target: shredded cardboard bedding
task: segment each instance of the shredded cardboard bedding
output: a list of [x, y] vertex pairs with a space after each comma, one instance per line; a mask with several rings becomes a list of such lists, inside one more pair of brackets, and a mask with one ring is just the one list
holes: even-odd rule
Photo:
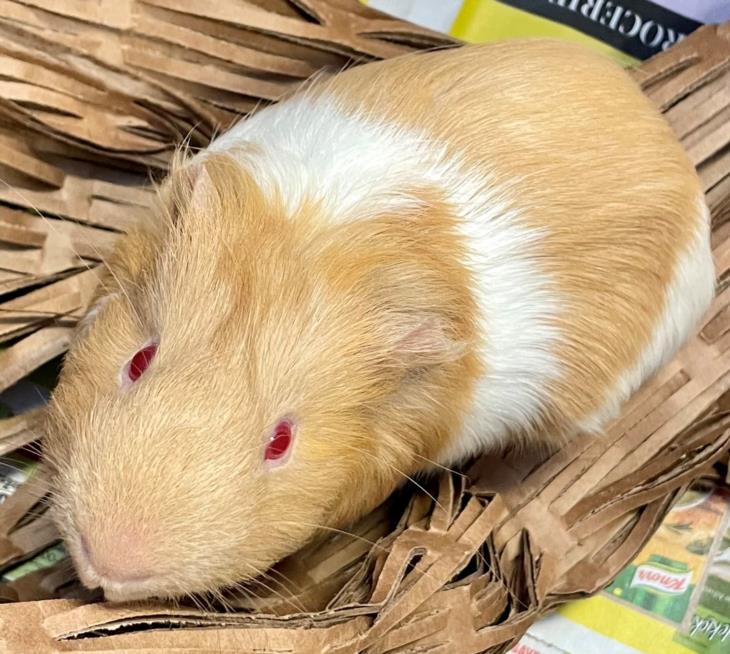
[[[445, 473], [427, 489], [407, 488], [352, 529], [354, 536], [334, 535], [281, 563], [267, 581], [204, 611], [196, 607], [159, 604], [108, 605], [80, 589], [41, 501], [46, 491], [42, 474], [31, 465], [3, 491], [0, 507], [0, 602], [0, 651], [10, 653], [78, 651], [242, 652], [310, 654], [504, 652], [543, 614], [566, 601], [589, 595], [610, 583], [651, 537], [673, 502], [698, 476], [716, 476], [730, 446], [730, 92], [730, 24], [706, 27], [636, 69], [635, 76], [665, 114], [697, 165], [713, 214], [713, 243], [719, 279], [718, 294], [699, 335], [632, 400], [604, 438], [582, 437], [552, 455], [484, 457], [462, 472]], [[0, 333], [0, 393], [61, 357], [95, 287], [99, 266], [117, 238], [150, 203], [149, 176], [163, 175], [175, 146], [186, 138], [196, 148], [259, 104], [277, 100], [315, 72], [455, 43], [448, 37], [379, 14], [353, 0], [223, 0], [209, 4], [189, 0], [7, 1], [0, 3]], [[39, 408], [0, 420], [0, 458], [37, 441]]]

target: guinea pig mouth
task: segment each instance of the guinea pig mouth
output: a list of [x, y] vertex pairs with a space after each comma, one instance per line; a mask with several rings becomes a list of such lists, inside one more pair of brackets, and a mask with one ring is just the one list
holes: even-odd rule
[[155, 586], [155, 579], [144, 579], [146, 580], [124, 582], [104, 581], [101, 586], [106, 600], [113, 602], [125, 602], [146, 599], [157, 596], [163, 597], [169, 595]]
[[77, 566], [79, 578], [86, 587], [92, 589], [99, 588], [103, 591], [105, 600], [116, 602], [123, 602], [146, 599], [153, 597], [169, 597], [170, 593], [164, 589], [164, 581], [155, 577], [134, 577], [126, 579], [111, 579], [98, 574], [90, 567]]
[[97, 567], [89, 548], [84, 538], [80, 537], [70, 548], [79, 578], [84, 585], [90, 589], [102, 588], [106, 600], [117, 602], [145, 599], [155, 596], [169, 596], [169, 591], [164, 591], [165, 583], [164, 578], [158, 575], [137, 574], [127, 572], [123, 576]]

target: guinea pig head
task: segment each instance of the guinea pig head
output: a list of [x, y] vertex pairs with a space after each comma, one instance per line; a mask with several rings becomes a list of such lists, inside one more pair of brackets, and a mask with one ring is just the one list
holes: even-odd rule
[[[464, 341], [472, 335], [462, 317], [470, 312], [459, 268], [444, 258], [435, 273], [413, 245], [412, 226], [397, 215], [345, 223], [329, 220], [319, 201], [302, 201], [293, 218], [282, 199], [264, 192], [237, 162], [223, 155], [210, 156], [204, 162], [181, 165], [161, 188], [161, 209], [145, 224], [124, 237], [108, 263], [97, 302], [79, 327], [47, 414], [44, 447], [53, 478], [52, 510], [83, 582], [114, 601], [205, 592], [253, 577], [309, 541], [320, 530], [344, 525], [381, 503], [400, 481], [436, 456], [458, 415], [473, 362], [464, 353]], [[434, 209], [434, 233], [440, 233], [446, 250], [459, 247]]]

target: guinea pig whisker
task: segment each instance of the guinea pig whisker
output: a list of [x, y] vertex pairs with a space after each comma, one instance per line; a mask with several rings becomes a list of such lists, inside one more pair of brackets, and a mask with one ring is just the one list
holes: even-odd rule
[[45, 483], [49, 483], [50, 478], [59, 470], [58, 466], [49, 458], [44, 457], [43, 453], [35, 453], [42, 458], [39, 460], [38, 467], [33, 473], [31, 478], [36, 479], [43, 479]]
[[40, 457], [41, 465], [49, 466], [57, 470], [59, 467], [59, 462], [51, 455], [47, 451], [43, 450], [41, 445], [42, 437], [34, 430], [30, 428], [25, 428], [35, 439], [22, 447], [28, 449], [31, 453]]
[[[305, 614], [307, 611], [306, 607], [294, 596], [288, 597], [281, 593], [261, 579], [262, 575], [266, 579], [266, 572], [261, 572], [253, 566], [249, 564], [246, 564], [253, 572], [255, 576], [247, 583], [252, 584], [257, 584], [261, 586], [271, 594], [277, 597], [284, 602], [289, 604]], [[277, 583], [274, 580], [273, 583]]]
[[221, 607], [225, 613], [229, 613], [234, 612], [232, 605], [227, 601], [223, 593], [220, 589], [216, 588], [212, 588], [209, 592], [215, 602]]
[[245, 582], [235, 582], [226, 589], [231, 599], [231, 605], [235, 613], [242, 608], [248, 611], [255, 610], [258, 605], [266, 599], [256, 592]]
[[309, 523], [301, 521], [285, 521], [279, 520], [276, 524], [296, 526], [302, 526], [316, 529], [320, 529], [329, 532], [350, 537], [356, 540], [362, 541], [375, 548], [382, 549], [382, 546], [378, 545], [376, 542], [349, 531], [320, 524], [314, 523]]
[[276, 574], [281, 581], [279, 582], [287, 587], [287, 589], [297, 593], [301, 592], [302, 588], [289, 577], [285, 574], [279, 570], [273, 567], [268, 570], [266, 574], [271, 575]]
[[[70, 434], [74, 431], [72, 427], [73, 424], [67, 413], [64, 410], [61, 403], [54, 403], [53, 405], [56, 412], [60, 415], [61, 421], [60, 427], [62, 427], [64, 431]], [[49, 457], [47, 452], [43, 454], [45, 457]]]
[[244, 602], [248, 604], [247, 608], [251, 608], [264, 599], [249, 586], [245, 585], [251, 582], [235, 582], [227, 587], [232, 597], [232, 599], [238, 596], [238, 602], [242, 598]]
[[202, 600], [207, 607], [207, 613], [219, 613], [215, 604], [215, 590], [210, 590], [202, 596]]
[[39, 467], [36, 474], [40, 473], [48, 477], [60, 469], [59, 462], [55, 457], [48, 454], [39, 448], [33, 449], [25, 447], [32, 454], [39, 457]]
[[295, 594], [292, 593], [287, 595], [279, 591], [274, 587], [264, 582], [259, 577], [254, 581], [261, 585], [271, 595], [273, 595], [295, 610], [302, 613], [306, 613], [307, 609], [303, 602], [297, 598]]
[[[294, 595], [301, 591], [302, 589], [283, 573], [270, 567], [269, 569], [261, 573], [261, 576], [270, 580], [274, 584], [281, 587], [288, 592]], [[275, 572], [278, 576], [278, 578], [273, 577]]]
[[32, 431], [28, 429], [29, 432], [35, 436], [35, 440], [25, 444], [22, 448], [23, 449], [28, 451], [32, 454], [40, 456], [42, 455], [42, 450], [40, 444], [38, 443], [39, 437], [36, 436]]
[[49, 489], [43, 497], [39, 501], [39, 503], [46, 507], [46, 510], [50, 510], [59, 496], [57, 492], [51, 489]]
[[430, 464], [442, 470], [459, 476], [465, 479], [468, 478], [466, 474], [457, 470], [441, 464], [435, 461], [424, 456], [414, 452], [412, 455], [413, 458], [417, 458]]
[[379, 458], [371, 453], [362, 448], [359, 448], [342, 443], [339, 446], [347, 447], [354, 450], [379, 462], [386, 465], [412, 483], [432, 500], [441, 510], [446, 511], [446, 508], [440, 503], [436, 497], [432, 494], [421, 484], [413, 478], [389, 462]]
[[[241, 582], [235, 582], [227, 586], [225, 590], [231, 595], [235, 596], [238, 595], [243, 596], [246, 601], [249, 601], [253, 599], [258, 599], [252, 592], [250, 589], [246, 588], [245, 584]], [[232, 597], [232, 601], [236, 601], [234, 597]]]
[[206, 614], [214, 614], [218, 613], [210, 596], [213, 594], [213, 588], [202, 592], [188, 594], [187, 597], [195, 604], [196, 608]]
[[39, 388], [35, 385], [32, 385], [33, 390], [41, 401], [42, 405], [46, 405], [48, 401], [47, 398], [42, 395]]
[[204, 607], [200, 599], [200, 597], [196, 594], [189, 594], [187, 597], [189, 598], [198, 610], [204, 613], [210, 613]]

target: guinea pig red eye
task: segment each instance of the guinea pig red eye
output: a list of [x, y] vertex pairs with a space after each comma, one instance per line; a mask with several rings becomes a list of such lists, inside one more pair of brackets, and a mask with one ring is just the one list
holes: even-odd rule
[[130, 361], [127, 366], [127, 376], [130, 381], [133, 382], [137, 381], [146, 370], [156, 354], [157, 348], [157, 344], [151, 344], [136, 352]]
[[292, 442], [292, 424], [286, 421], [281, 421], [275, 428], [266, 447], [265, 454], [265, 460], [270, 461], [274, 461], [281, 460], [289, 450]]

